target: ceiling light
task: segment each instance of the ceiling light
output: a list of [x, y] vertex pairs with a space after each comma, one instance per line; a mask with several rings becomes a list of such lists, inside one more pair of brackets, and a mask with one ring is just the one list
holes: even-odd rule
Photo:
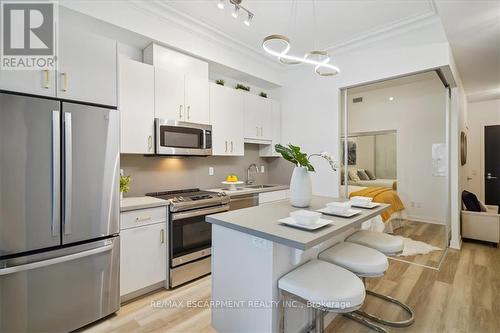
[[[290, 41], [287, 36], [274, 34], [264, 38], [262, 45], [263, 49], [268, 53], [276, 57], [281, 64], [292, 65], [304, 63], [307, 64], [314, 65], [316, 73], [321, 76], [332, 76], [340, 73], [340, 69], [336, 66], [329, 63], [331, 59], [328, 53], [324, 51], [315, 50], [307, 53], [302, 57], [289, 54], [291, 47]], [[312, 1], [313, 7], [313, 13], [314, 31], [316, 31], [316, 21], [315, 0]], [[292, 4], [292, 13], [291, 17], [294, 17], [293, 12], [295, 7]]]
[[246, 19], [244, 20], [244, 24], [248, 26], [250, 26], [252, 18], [253, 18], [253, 14], [249, 13], [248, 14], [248, 15]]
[[340, 69], [337, 67], [329, 63], [330, 57], [325, 51], [312, 51], [308, 53], [303, 57], [299, 57], [288, 54], [291, 47], [289, 39], [285, 36], [281, 35], [271, 35], [264, 38], [262, 45], [263, 49], [268, 53], [278, 58], [281, 63], [288, 64], [292, 64], [305, 63], [315, 65], [315, 72], [321, 76], [332, 76], [340, 73]]
[[394, 99], [395, 98], [391, 96], [390, 98], [389, 96], [389, 101], [393, 101]]
[[229, 9], [231, 10], [231, 16], [236, 19], [239, 17], [240, 12], [245, 12], [242, 14], [246, 13], [246, 17], [243, 22], [246, 26], [250, 26], [252, 20], [254, 16], [255, 15], [241, 4], [243, 0], [218, 0], [218, 5], [217, 3], [218, 8], [223, 9], [225, 8], [226, 1], [229, 5]]
[[239, 6], [235, 5], [234, 7], [231, 15], [235, 18], [238, 18], [239, 10]]

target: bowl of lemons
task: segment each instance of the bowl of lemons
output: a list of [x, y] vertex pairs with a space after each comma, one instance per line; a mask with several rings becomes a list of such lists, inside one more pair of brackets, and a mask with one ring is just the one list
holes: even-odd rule
[[228, 185], [229, 189], [229, 191], [233, 191], [237, 190], [237, 185], [240, 185], [244, 183], [243, 181], [239, 181], [237, 176], [233, 174], [234, 175], [229, 175], [227, 176], [225, 181], [222, 182], [223, 185]]

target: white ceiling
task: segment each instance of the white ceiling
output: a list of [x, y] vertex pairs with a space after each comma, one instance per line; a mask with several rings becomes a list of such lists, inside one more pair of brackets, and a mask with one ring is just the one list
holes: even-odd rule
[[[242, 12], [237, 20], [232, 17], [228, 0], [224, 0], [227, 8], [220, 10], [217, 6], [217, 0], [168, 0], [161, 3], [195, 20], [211, 27], [258, 52], [263, 54], [261, 43], [263, 38], [271, 34], [284, 34], [290, 38], [292, 45], [291, 53], [302, 54], [313, 49], [328, 50], [343, 45], [403, 25], [436, 14], [431, 0], [318, 0], [314, 1], [317, 20], [316, 30], [313, 23], [313, 0], [243, 0], [242, 5], [247, 8], [255, 14], [250, 28], [243, 24], [244, 16]], [[293, 3], [295, 8], [295, 15], [291, 15]]]
[[500, 98], [500, 0], [483, 1], [479, 0], [469, 1], [456, 1], [436, 0], [436, 5], [449, 41], [466, 93], [471, 101], [476, 98]]

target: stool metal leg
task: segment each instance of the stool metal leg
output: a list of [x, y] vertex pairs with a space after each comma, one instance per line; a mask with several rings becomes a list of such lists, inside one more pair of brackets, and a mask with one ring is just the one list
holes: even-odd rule
[[320, 309], [314, 309], [315, 317], [315, 333], [323, 333], [324, 331], [324, 311]]
[[343, 316], [359, 323], [376, 331], [380, 333], [389, 333], [385, 329], [377, 325], [372, 323], [364, 318], [355, 314], [356, 312], [352, 313], [344, 313]]
[[[408, 319], [400, 321], [391, 321], [383, 319], [372, 314], [366, 312], [362, 310], [356, 310], [355, 313], [359, 315], [381, 324], [393, 327], [407, 327], [413, 324], [415, 320], [414, 312], [409, 306], [394, 298], [393, 297], [377, 293], [373, 291], [366, 289], [366, 293], [373, 296], [386, 301], [394, 304], [398, 306], [408, 313], [409, 317]], [[364, 277], [362, 282], [366, 285]]]
[[279, 289], [279, 299], [280, 305], [279, 312], [280, 310], [280, 315], [279, 332], [281, 333], [285, 333], [285, 295]]

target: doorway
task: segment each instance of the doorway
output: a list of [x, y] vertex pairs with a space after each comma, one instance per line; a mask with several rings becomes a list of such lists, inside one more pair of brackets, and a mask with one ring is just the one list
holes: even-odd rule
[[486, 204], [500, 206], [500, 155], [499, 151], [500, 143], [500, 125], [484, 126], [484, 172], [485, 200]]
[[369, 196], [376, 202], [399, 200], [404, 208], [388, 216], [380, 217], [377, 225], [363, 226], [371, 230], [387, 232], [404, 238], [405, 246], [418, 249], [414, 254], [395, 256], [394, 259], [434, 268], [439, 267], [449, 245], [450, 233], [450, 207], [449, 150], [450, 134], [449, 89], [436, 71], [432, 71], [344, 89], [342, 93], [342, 104], [344, 109], [341, 120], [342, 125], [340, 142], [342, 146], [340, 193], [347, 198], [358, 195]]

